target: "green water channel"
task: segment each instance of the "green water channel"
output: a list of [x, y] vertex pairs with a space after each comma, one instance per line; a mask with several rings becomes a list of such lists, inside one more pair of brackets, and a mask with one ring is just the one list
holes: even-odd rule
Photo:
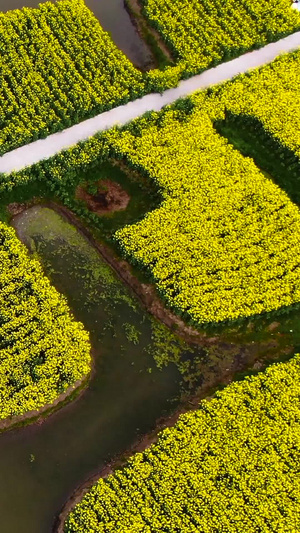
[[[117, 47], [121, 49], [130, 60], [139, 68], [144, 69], [148, 67], [151, 60], [151, 56], [147, 47], [139, 35], [125, 7], [123, 0], [84, 0], [87, 6], [99, 20], [101, 25], [105, 31], [109, 32]], [[0, 0], [0, 11], [5, 12], [14, 9], [19, 9], [23, 7], [36, 7], [45, 0]]]
[[186, 345], [148, 315], [131, 296], [86, 238], [54, 210], [41, 206], [34, 206], [15, 217], [12, 223], [21, 239], [42, 262], [46, 273], [59, 291], [64, 293], [76, 318], [83, 322], [91, 337], [95, 367], [89, 387], [79, 398], [39, 424], [16, 429], [0, 435], [0, 464], [1, 478], [0, 487], [1, 533], [51, 533], [56, 516], [64, 503], [76, 488], [118, 454], [124, 453], [137, 439], [155, 428], [158, 419], [172, 413], [183, 397], [192, 399], [196, 386], [201, 397], [210, 394], [213, 386], [226, 384], [233, 376], [241, 378], [246, 368], [254, 367], [256, 371], [277, 357], [288, 357], [288, 353], [300, 340], [299, 311], [284, 317], [278, 322], [271, 321], [249, 322], [239, 329], [224, 330], [222, 336], [211, 338], [209, 346], [206, 350], [188, 350]]
[[[19, 235], [33, 252], [42, 258], [45, 270], [59, 291], [65, 294], [77, 319], [81, 320], [90, 333], [95, 364], [95, 370], [88, 389], [81, 397], [39, 425], [18, 429], [0, 436], [0, 462], [1, 480], [0, 487], [1, 533], [47, 533], [51, 531], [55, 517], [67, 498], [77, 486], [118, 453], [125, 451], [139, 436], [153, 429], [158, 418], [167, 414], [177, 405], [182, 387], [182, 376], [175, 363], [158, 370], [153, 357], [166, 356], [159, 346], [161, 341], [153, 342], [151, 338], [157, 329], [157, 339], [161, 337], [158, 326], [143, 312], [84, 237], [51, 209], [35, 207], [16, 217], [14, 224]], [[164, 345], [167, 349], [167, 356], [177, 358], [178, 346], [165, 340]]]

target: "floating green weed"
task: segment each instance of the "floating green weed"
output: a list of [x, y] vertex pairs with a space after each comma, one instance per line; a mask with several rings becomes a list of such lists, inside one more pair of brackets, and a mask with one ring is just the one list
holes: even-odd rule
[[124, 323], [123, 326], [124, 327], [126, 336], [129, 342], [131, 342], [136, 345], [139, 344], [140, 340], [141, 332], [132, 324], [128, 323]]

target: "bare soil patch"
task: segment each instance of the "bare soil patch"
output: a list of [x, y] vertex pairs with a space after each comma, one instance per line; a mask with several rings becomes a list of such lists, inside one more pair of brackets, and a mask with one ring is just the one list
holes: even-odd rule
[[279, 325], [280, 327], [280, 323], [281, 322], [275, 321], [273, 322], [269, 325], [267, 329], [270, 331], [272, 331], [278, 329]]
[[79, 199], [85, 202], [89, 210], [101, 216], [108, 213], [126, 209], [130, 200], [129, 194], [123, 189], [119, 183], [108, 180], [99, 180], [96, 185], [98, 191], [93, 195], [86, 190], [85, 186], [79, 185], [76, 190], [76, 199]]
[[21, 213], [25, 210], [32, 205], [32, 200], [31, 202], [25, 203], [19, 203], [15, 202], [8, 204], [7, 209], [8, 213], [13, 217], [16, 216]]

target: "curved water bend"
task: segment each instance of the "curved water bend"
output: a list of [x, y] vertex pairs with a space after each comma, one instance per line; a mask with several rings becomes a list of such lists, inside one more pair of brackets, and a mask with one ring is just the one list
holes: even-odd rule
[[187, 96], [196, 91], [228, 80], [237, 75], [271, 62], [281, 53], [290, 52], [300, 47], [300, 31], [293, 34], [274, 43], [269, 44], [264, 47], [217, 66], [187, 80], [181, 81], [176, 88], [167, 90], [162, 94], [152, 93], [134, 101], [107, 111], [64, 130], [37, 141], [30, 143], [5, 154], [0, 159], [0, 172], [8, 174], [13, 171], [17, 171], [51, 157], [63, 150], [67, 149], [81, 141], [85, 140], [99, 132], [109, 129], [116, 125], [123, 125], [149, 111], [159, 111], [165, 106], [174, 102], [179, 98]]
[[158, 418], [171, 412], [179, 401], [181, 376], [173, 363], [159, 371], [155, 364], [152, 352], [156, 347], [152, 340], [155, 324], [143, 311], [99, 255], [95, 248], [75, 227], [51, 209], [35, 206], [17, 216], [13, 222], [18, 235], [41, 259], [47, 275], [60, 292], [65, 294], [76, 319], [82, 321], [90, 336], [93, 350], [94, 372], [88, 388], [81, 397], [41, 423], [22, 428], [0, 435], [0, 504], [1, 514], [0, 533], [50, 533], [56, 514], [75, 488], [107, 463], [116, 454], [124, 453], [139, 437], [154, 429]]
[[[91, 336], [95, 368], [89, 387], [78, 400], [66, 406], [41, 424], [35, 424], [2, 434], [0, 440], [0, 485], [1, 533], [50, 533], [56, 515], [75, 488], [110, 462], [115, 454], [120, 454], [155, 427], [158, 418], [172, 412], [180, 402], [181, 380], [187, 378], [199, 387], [197, 398], [207, 397], [217, 385], [223, 384], [248, 368], [262, 369], [266, 363], [300, 350], [300, 329], [299, 310], [295, 310], [276, 322], [271, 318], [246, 323], [239, 329], [222, 329], [219, 337], [210, 338], [208, 353], [193, 349], [193, 354], [165, 328], [145, 313], [103, 260], [89, 240], [63, 216], [44, 206], [33, 206], [14, 218], [13, 223], [19, 237], [41, 260], [47, 275], [58, 290], [65, 294], [77, 320], [81, 320]], [[156, 364], [163, 367], [160, 372]]]

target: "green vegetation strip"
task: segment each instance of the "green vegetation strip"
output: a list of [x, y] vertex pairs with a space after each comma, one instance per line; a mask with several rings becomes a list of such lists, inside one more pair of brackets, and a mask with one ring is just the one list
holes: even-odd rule
[[89, 338], [81, 323], [75, 322], [70, 314], [65, 298], [59, 295], [44, 275], [40, 264], [34, 259], [29, 257], [25, 247], [20, 243], [13, 230], [1, 223], [0, 228], [0, 421], [12, 417], [23, 415], [40, 409], [55, 402], [71, 386], [83, 381], [90, 372], [91, 360]]
[[100, 479], [75, 507], [70, 514], [64, 528], [65, 533], [93, 532], [152, 533], [156, 532], [173, 533], [212, 533], [218, 531], [255, 533], [259, 532], [296, 533], [300, 527], [299, 463], [300, 459], [300, 419], [299, 396], [300, 358], [298, 354], [290, 362], [273, 365], [261, 374], [230, 385], [210, 401], [202, 401], [198, 410], [181, 416], [174, 427], [165, 429], [159, 436], [158, 442], [144, 451], [133, 456], [125, 467], [104, 479]]
[[162, 0], [140, 0], [143, 7], [143, 13], [151, 25], [158, 31], [185, 72], [189, 75], [197, 73], [211, 66], [241, 54], [250, 49], [260, 47], [271, 41], [274, 41], [300, 28], [300, 14], [291, 9], [291, 0], [225, 0]]
[[143, 74], [135, 68], [120, 50], [116, 47], [107, 33], [103, 31], [98, 21], [81, 0], [61, 0], [55, 3], [49, 2], [40, 4], [36, 9], [26, 8], [0, 14], [0, 99], [1, 103], [0, 116], [0, 154], [54, 132], [117, 105], [142, 95], [145, 90], [145, 82]]

